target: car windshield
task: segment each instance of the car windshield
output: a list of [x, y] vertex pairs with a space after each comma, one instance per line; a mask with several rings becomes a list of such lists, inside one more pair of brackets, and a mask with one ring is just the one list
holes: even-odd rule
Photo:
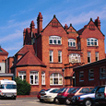
[[74, 88], [76, 89], [71, 92], [71, 93], [75, 93], [81, 88]]
[[51, 93], [57, 93], [58, 89], [54, 89], [49, 92]]
[[16, 89], [18, 87], [16, 85], [12, 84], [2, 84], [1, 86], [0, 84], [0, 89]]
[[60, 89], [55, 92], [57, 93], [62, 93], [67, 89], [65, 88], [60, 88]]
[[39, 93], [46, 91], [44, 90], [46, 89], [42, 89]]

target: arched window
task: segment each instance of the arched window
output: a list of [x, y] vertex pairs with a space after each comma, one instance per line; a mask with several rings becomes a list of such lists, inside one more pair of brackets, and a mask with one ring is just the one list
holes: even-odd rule
[[71, 47], [75, 47], [76, 45], [76, 40], [74, 39], [68, 39], [68, 46]]
[[72, 63], [80, 63], [81, 62], [80, 55], [75, 53], [71, 54], [69, 56], [69, 62]]
[[87, 41], [87, 46], [98, 46], [98, 39], [94, 38], [88, 38]]
[[54, 73], [50, 75], [50, 85], [62, 85], [63, 83], [63, 78], [61, 74], [57, 73]]
[[49, 39], [49, 44], [56, 44], [60, 45], [61, 43], [61, 37], [57, 36], [50, 36]]

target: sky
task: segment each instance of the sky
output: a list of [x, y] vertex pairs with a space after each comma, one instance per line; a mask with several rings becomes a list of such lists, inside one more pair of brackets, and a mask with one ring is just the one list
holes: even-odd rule
[[[0, 44], [2, 48], [6, 50], [9, 54], [9, 58], [10, 56], [14, 56], [23, 46], [23, 32], [24, 28], [30, 27], [30, 24], [32, 20], [33, 20], [35, 24], [35, 28], [37, 28], [37, 17], [40, 11], [42, 13], [43, 17], [43, 27], [44, 29], [49, 22], [50, 22], [54, 15], [56, 15], [56, 17], [63, 26], [66, 24], [69, 26], [71, 22], [72, 25], [77, 31], [82, 28], [89, 23], [91, 17], [93, 20], [93, 21], [99, 16], [101, 23], [101, 30], [104, 35], [106, 35], [106, 0], [0, 0]], [[106, 41], [105, 40], [105, 45], [106, 45]], [[105, 51], [106, 49], [106, 47], [105, 46]]]

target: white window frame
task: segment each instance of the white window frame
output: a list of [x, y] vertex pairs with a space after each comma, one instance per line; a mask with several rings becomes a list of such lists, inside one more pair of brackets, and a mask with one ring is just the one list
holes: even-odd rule
[[93, 69], [89, 69], [89, 75], [88, 73], [89, 80], [94, 80], [94, 70]]
[[68, 46], [71, 47], [76, 47], [76, 40], [74, 39], [68, 39]]
[[99, 59], [99, 52], [95, 52], [95, 60], [98, 61]]
[[41, 75], [42, 79], [42, 85], [45, 85], [45, 72], [43, 71]]
[[[84, 71], [80, 71], [79, 74], [79, 82], [83, 82], [84, 80]], [[83, 78], [83, 79], [82, 80], [82, 78]]]
[[[54, 73], [50, 75], [50, 85], [63, 85], [63, 76], [59, 73]], [[58, 82], [56, 83], [58, 84], [55, 84], [55, 80], [56, 78]], [[57, 76], [56, 77], [56, 75], [57, 75]]]
[[53, 62], [53, 50], [50, 50], [49, 53], [49, 61], [52, 62]]
[[[21, 80], [26, 80], [26, 71], [19, 71], [18, 74], [18, 76]], [[21, 77], [22, 78], [20, 78], [20, 77]]]
[[91, 63], [91, 52], [87, 52], [87, 62], [90, 63]]
[[58, 51], [58, 62], [61, 63], [62, 63], [62, 51]]
[[73, 53], [69, 55], [69, 63], [80, 63], [81, 61], [81, 59], [80, 54], [74, 53]]
[[94, 38], [88, 38], [87, 41], [87, 46], [98, 46], [98, 39]]
[[106, 67], [104, 66], [102, 67], [100, 67], [100, 79], [106, 79]]
[[[33, 85], [38, 85], [39, 83], [39, 72], [37, 71], [30, 71], [30, 84]], [[31, 81], [32, 79], [33, 81], [33, 83], [31, 83]], [[33, 78], [31, 79], [31, 77], [32, 75]], [[35, 79], [36, 78], [38, 79]]]
[[[62, 40], [60, 36], [50, 36], [49, 39], [49, 44], [60, 45], [62, 44]], [[59, 44], [59, 42], [60, 42], [60, 43]]]

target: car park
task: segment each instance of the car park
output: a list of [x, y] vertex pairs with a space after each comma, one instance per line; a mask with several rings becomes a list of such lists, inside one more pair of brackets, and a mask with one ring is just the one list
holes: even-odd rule
[[106, 85], [102, 86], [99, 86], [95, 93], [95, 102], [99, 104], [106, 104]]
[[92, 106], [95, 102], [95, 91], [96, 91], [98, 87], [95, 87], [90, 93], [84, 94], [73, 96], [71, 100], [72, 104], [80, 105], [81, 104], [84, 106]]
[[74, 99], [73, 97], [79, 95], [89, 93], [95, 88], [93, 87], [81, 87], [79, 88], [78, 88], [73, 91], [69, 94], [67, 98], [68, 104], [72, 103], [72, 100], [74, 102], [73, 98]]
[[66, 103], [67, 105], [68, 100], [67, 102], [67, 97], [69, 94], [70, 93], [77, 88], [79, 87], [66, 87], [68, 88], [63, 88], [65, 89], [61, 92], [59, 92], [56, 98], [57, 98], [59, 103]]
[[43, 101], [45, 101], [48, 102], [46, 101], [53, 102], [54, 101], [56, 96], [57, 96], [57, 93], [56, 92], [60, 89], [58, 88], [51, 88], [45, 91], [46, 92], [41, 92], [41, 97], [39, 98]]

